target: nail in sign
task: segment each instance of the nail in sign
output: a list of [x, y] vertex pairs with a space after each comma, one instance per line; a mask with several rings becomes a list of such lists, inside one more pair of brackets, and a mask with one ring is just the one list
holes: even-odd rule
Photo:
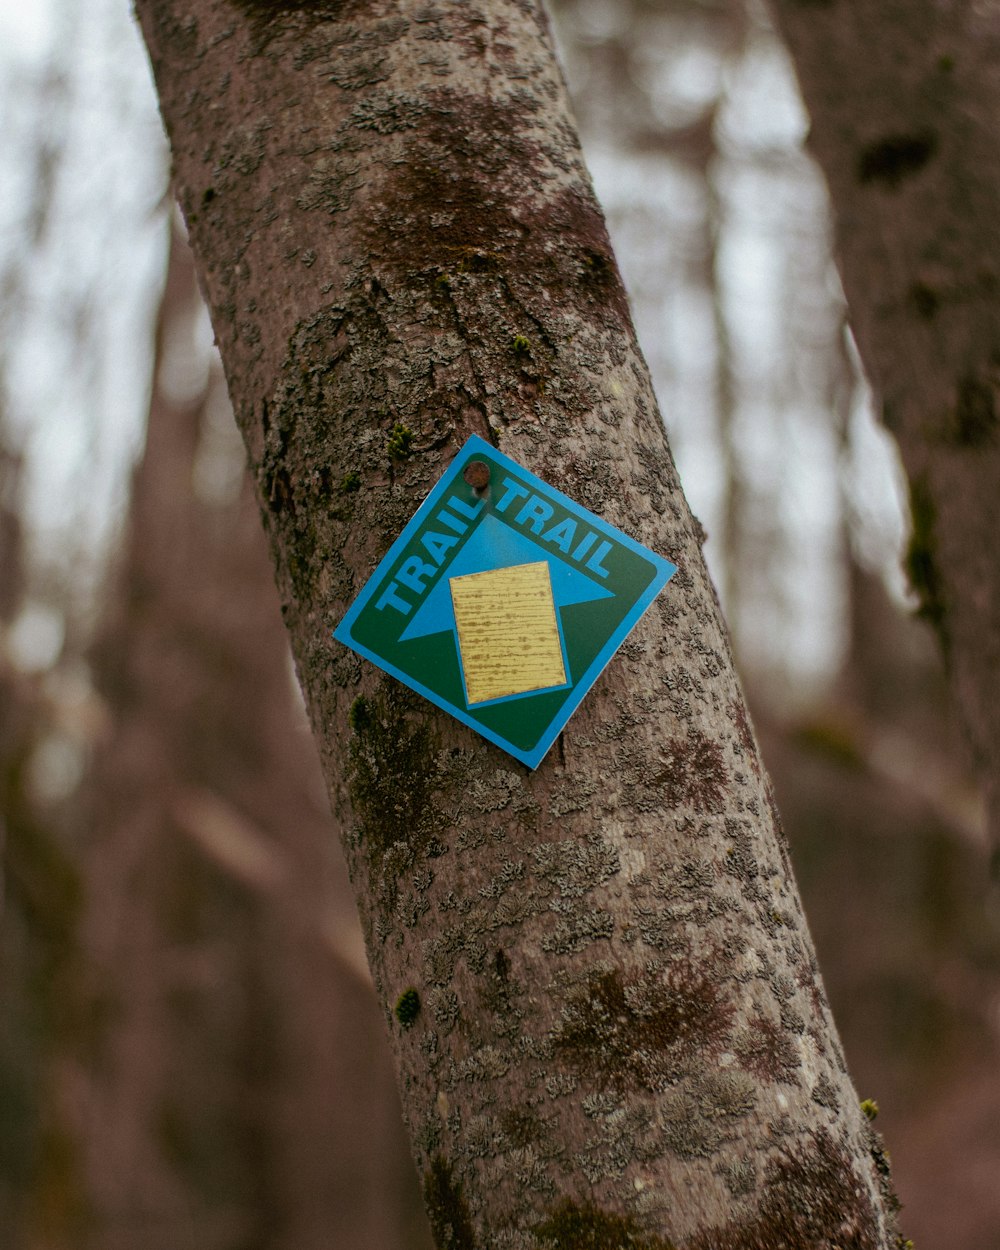
[[537, 767], [605, 666], [677, 568], [473, 435], [465, 445], [382, 560], [334, 632], [335, 637], [533, 769]]

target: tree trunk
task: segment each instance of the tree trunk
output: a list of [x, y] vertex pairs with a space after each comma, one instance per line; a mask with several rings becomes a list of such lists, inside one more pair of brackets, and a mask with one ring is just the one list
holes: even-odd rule
[[62, 975], [69, 940], [77, 915], [79, 896], [71, 859], [49, 813], [41, 812], [31, 784], [32, 761], [52, 722], [52, 710], [39, 677], [19, 671], [8, 645], [8, 632], [23, 608], [28, 577], [21, 500], [22, 460], [7, 447], [7, 429], [0, 411], [0, 995], [0, 1229], [19, 1245], [31, 1213], [32, 1186], [46, 1152], [45, 1123], [39, 1111], [45, 1093], [45, 1061], [52, 1037], [63, 1023], [66, 982]]
[[[438, 1246], [514, 1250], [571, 1246], [889, 1248], [896, 1238], [883, 1152], [868, 1130], [847, 1075], [692, 518], [681, 494], [601, 217], [583, 167], [543, 12], [532, 0], [497, 0], [488, 6], [320, 0], [298, 3], [140, 0], [139, 9], [172, 142], [177, 183], [271, 542], [282, 604], [360, 908], [371, 965], [393, 1044], [413, 1148]], [[333, 627], [423, 496], [473, 432], [679, 564], [679, 573], [599, 681], [553, 751], [533, 774], [330, 640]]]
[[996, 553], [1000, 530], [1000, 303], [997, 298], [996, 218], [1000, 195], [1000, 155], [996, 142], [1000, 85], [995, 69], [1000, 49], [1000, 18], [995, 7], [964, 0], [946, 5], [920, 0], [900, 4], [775, 1], [775, 8], [793, 57], [812, 122], [811, 145], [826, 174], [834, 203], [840, 263], [853, 325], [863, 361], [882, 403], [885, 422], [898, 440], [910, 485], [912, 536], [906, 564], [923, 613], [935, 625], [945, 649], [951, 680], [984, 785], [993, 844], [1000, 848], [1000, 565]]

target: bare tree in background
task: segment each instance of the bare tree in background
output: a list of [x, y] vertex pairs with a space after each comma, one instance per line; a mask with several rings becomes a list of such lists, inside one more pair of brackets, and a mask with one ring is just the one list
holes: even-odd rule
[[777, 0], [774, 7], [793, 56], [812, 123], [811, 145], [827, 176], [836, 212], [838, 253], [858, 346], [880, 398], [885, 423], [897, 438], [909, 478], [913, 531], [907, 566], [925, 613], [939, 634], [985, 790], [994, 845], [1000, 845], [1000, 568], [996, 553], [1000, 528], [1000, 427], [997, 399], [1000, 330], [997, 311], [996, 220], [1000, 189], [1000, 158], [994, 136], [1000, 102], [995, 68], [1000, 47], [1000, 22], [994, 7], [967, 0], [944, 6], [921, 0], [901, 5], [804, 4]]
[[[177, 181], [272, 543], [282, 604], [357, 894], [377, 989], [390, 1018], [406, 1116], [438, 1245], [544, 1249], [569, 1244], [710, 1247], [794, 1244], [887, 1248], [897, 1243], [884, 1154], [865, 1123], [843, 1061], [693, 524], [683, 502], [599, 213], [585, 177], [542, 12], [533, 2], [433, 10], [419, 4], [271, 4], [209, 0], [182, 8], [149, 0], [139, 6], [174, 150]], [[557, 751], [533, 776], [330, 644], [330, 627], [468, 433], [476, 432], [677, 561], [682, 571], [578, 714]]]
[[4, 1008], [0, 1016], [0, 1227], [13, 1233], [22, 1227], [41, 1141], [39, 1109], [46, 1082], [44, 1058], [51, 1038], [63, 1025], [60, 969], [64, 963], [80, 900], [72, 863], [55, 830], [43, 820], [31, 796], [31, 760], [52, 714], [37, 680], [18, 669], [7, 646], [8, 632], [23, 606], [27, 571], [20, 496], [21, 458], [0, 441], [0, 749], [0, 853], [3, 871], [0, 881], [0, 980], [4, 994]]
[[56, 1053], [45, 1118], [61, 1149], [42, 1151], [32, 1199], [35, 1214], [22, 1245], [117, 1248], [307, 1250], [335, 1244], [367, 1250], [410, 1250], [428, 1239], [402, 1131], [394, 1085], [347, 885], [336, 851], [311, 741], [293, 697], [286, 643], [255, 509], [226, 434], [231, 417], [216, 367], [202, 377], [191, 344], [199, 303], [187, 245], [175, 236], [158, 324], [154, 384], [145, 454], [135, 476], [126, 546], [90, 656], [107, 723], [81, 803], [85, 830], [76, 857], [82, 909], [58, 986], [71, 1018], [51, 1043]]

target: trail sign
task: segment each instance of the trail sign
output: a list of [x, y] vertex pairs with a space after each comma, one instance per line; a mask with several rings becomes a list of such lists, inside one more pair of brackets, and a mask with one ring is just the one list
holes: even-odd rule
[[677, 568], [474, 436], [469, 439], [382, 560], [334, 632], [335, 637], [532, 768], [536, 768], [599, 674]]

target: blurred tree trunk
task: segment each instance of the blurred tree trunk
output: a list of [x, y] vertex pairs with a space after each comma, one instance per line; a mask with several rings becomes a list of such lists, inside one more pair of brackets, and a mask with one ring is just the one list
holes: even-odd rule
[[[139, 0], [183, 204], [275, 557], [281, 601], [366, 931], [369, 958], [392, 1037], [412, 1143], [439, 1247], [520, 1250], [589, 1245], [704, 1248], [806, 1245], [872, 1250], [896, 1244], [885, 1159], [851, 1088], [693, 523], [680, 491], [603, 224], [580, 157], [542, 9], [524, 0], [432, 8], [412, 3]], [[331, 627], [469, 433], [476, 432], [679, 563], [680, 573], [597, 686], [550, 757], [533, 775], [332, 643]]]
[[1000, 303], [997, 298], [996, 222], [1000, 193], [1000, 152], [995, 141], [1000, 92], [996, 68], [1000, 47], [1000, 17], [995, 7], [964, 0], [946, 6], [925, 0], [890, 6], [871, 0], [852, 5], [775, 0], [776, 12], [793, 57], [812, 122], [810, 143], [827, 177], [833, 199], [841, 270], [861, 357], [880, 397], [885, 421], [898, 440], [910, 485], [912, 533], [907, 567], [923, 613], [938, 630], [985, 790], [993, 842], [1000, 849], [1000, 521]]
[[971, 777], [958, 767], [956, 718], [951, 713], [940, 655], [929, 632], [890, 600], [878, 578], [851, 564], [851, 628], [842, 678], [827, 702], [798, 722], [768, 718], [765, 705], [756, 724], [787, 828], [799, 881], [851, 1069], [860, 1089], [878, 1097], [908, 1231], [916, 1245], [947, 1245], [953, 1250], [979, 1250], [995, 1241], [1000, 1215], [996, 1177], [1000, 1171], [1000, 1091], [996, 1080], [1000, 1051], [995, 1021], [995, 989], [1000, 961], [1000, 921]]
[[[429, 1241], [402, 1131], [394, 1084], [346, 879], [333, 838], [313, 748], [294, 690], [272, 579], [250, 493], [227, 487], [243, 480], [241, 447], [220, 440], [219, 420], [232, 420], [216, 368], [201, 380], [191, 350], [199, 301], [188, 247], [175, 237], [158, 325], [154, 383], [145, 455], [134, 479], [128, 537], [107, 614], [91, 656], [96, 684], [107, 705], [111, 732], [98, 746], [85, 802], [88, 833], [81, 853], [85, 908], [78, 936], [77, 1028], [64, 1044], [53, 1116], [80, 1154], [41, 1176], [37, 1245], [92, 1246], [97, 1250], [320, 1250], [335, 1244], [370, 1250], [410, 1250]], [[64, 1191], [71, 1175], [76, 1199], [69, 1204]]]
[[18, 669], [7, 647], [7, 634], [24, 605], [27, 576], [20, 493], [22, 461], [6, 447], [0, 421], [0, 996], [0, 1230], [17, 1246], [29, 1215], [32, 1186], [47, 1146], [39, 1108], [44, 1099], [46, 1054], [64, 1019], [62, 995], [66, 985], [61, 976], [78, 913], [79, 891], [75, 870], [56, 830], [42, 819], [30, 789], [31, 759], [49, 727], [50, 713], [39, 681]]

